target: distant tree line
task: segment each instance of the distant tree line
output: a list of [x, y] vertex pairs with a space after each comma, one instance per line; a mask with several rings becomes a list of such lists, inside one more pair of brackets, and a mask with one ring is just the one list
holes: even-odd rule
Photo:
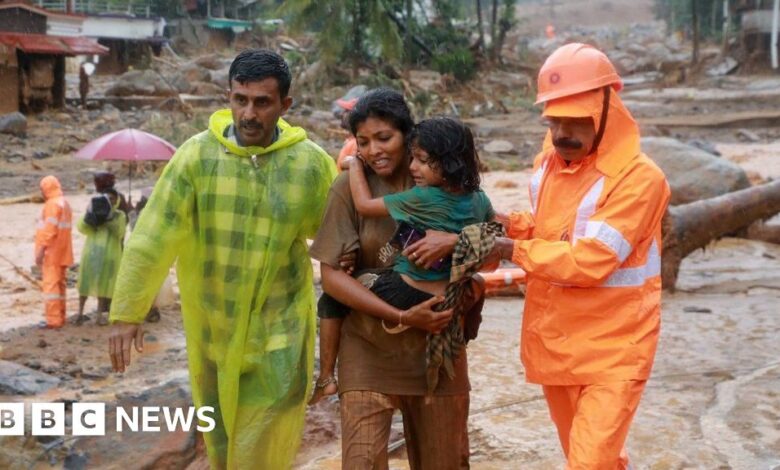
[[409, 66], [420, 65], [429, 66], [443, 73], [449, 73], [459, 80], [467, 80], [473, 77], [480, 63], [498, 63], [507, 34], [515, 24], [515, 0], [286, 0], [279, 10], [295, 30], [315, 32], [321, 60], [329, 64], [349, 64], [353, 71], [363, 65], [376, 65], [389, 62]]

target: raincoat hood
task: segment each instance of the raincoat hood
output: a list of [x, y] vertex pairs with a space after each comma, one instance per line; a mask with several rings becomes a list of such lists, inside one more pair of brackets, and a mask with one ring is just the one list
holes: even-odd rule
[[[638, 125], [617, 94], [611, 92], [605, 131], [596, 151], [596, 166], [601, 173], [611, 177], [615, 176], [633, 159], [640, 154], [640, 137]], [[600, 121], [602, 112], [604, 89], [598, 89], [550, 101], [545, 105], [544, 116], [557, 117], [591, 117], [596, 127]], [[543, 152], [555, 151], [552, 141], [552, 135], [548, 130], [543, 146]]]
[[307, 135], [303, 128], [292, 126], [281, 118], [277, 122], [277, 126], [280, 132], [279, 138], [268, 147], [252, 146], [243, 147], [233, 142], [225, 136], [225, 131], [233, 122], [232, 114], [230, 109], [223, 109], [217, 111], [212, 114], [209, 120], [209, 130], [220, 143], [227, 148], [229, 152], [242, 157], [250, 157], [253, 155], [263, 155], [284, 148], [291, 146], [306, 139]]
[[59, 181], [54, 175], [50, 175], [43, 178], [40, 183], [40, 188], [46, 200], [48, 200], [56, 197], [63, 196], [61, 186]]

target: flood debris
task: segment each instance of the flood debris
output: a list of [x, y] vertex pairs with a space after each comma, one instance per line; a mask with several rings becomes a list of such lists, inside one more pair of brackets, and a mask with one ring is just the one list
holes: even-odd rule
[[769, 218], [780, 212], [780, 180], [711, 198], [700, 200], [683, 205], [670, 207], [664, 222], [662, 269], [662, 281], [665, 288], [674, 291], [681, 261], [692, 252], [706, 246], [714, 240], [748, 227], [755, 222]]

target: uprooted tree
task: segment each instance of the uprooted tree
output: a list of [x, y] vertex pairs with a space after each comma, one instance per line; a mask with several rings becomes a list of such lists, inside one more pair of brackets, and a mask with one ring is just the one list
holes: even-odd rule
[[756, 222], [767, 219], [780, 212], [780, 181], [774, 181], [769, 183], [682, 205], [670, 207], [664, 221], [663, 236], [662, 281], [665, 288], [674, 291], [681, 261], [696, 249], [703, 248], [712, 241], [748, 228]]

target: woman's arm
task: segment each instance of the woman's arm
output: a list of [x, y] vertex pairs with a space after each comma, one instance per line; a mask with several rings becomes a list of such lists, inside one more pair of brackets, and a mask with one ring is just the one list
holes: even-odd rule
[[434, 297], [407, 310], [400, 310], [390, 305], [378, 297], [361, 283], [344, 272], [322, 263], [321, 267], [322, 285], [325, 292], [341, 303], [355, 310], [392, 323], [400, 323], [428, 331], [433, 333], [437, 333], [448, 324], [453, 313], [452, 309], [439, 312], [433, 312], [432, 308], [444, 299], [440, 297]]
[[353, 157], [349, 162], [349, 178], [351, 194], [356, 210], [365, 217], [381, 217], [388, 216], [389, 212], [386, 207], [383, 198], [373, 198], [364, 173], [363, 162], [361, 159]]

